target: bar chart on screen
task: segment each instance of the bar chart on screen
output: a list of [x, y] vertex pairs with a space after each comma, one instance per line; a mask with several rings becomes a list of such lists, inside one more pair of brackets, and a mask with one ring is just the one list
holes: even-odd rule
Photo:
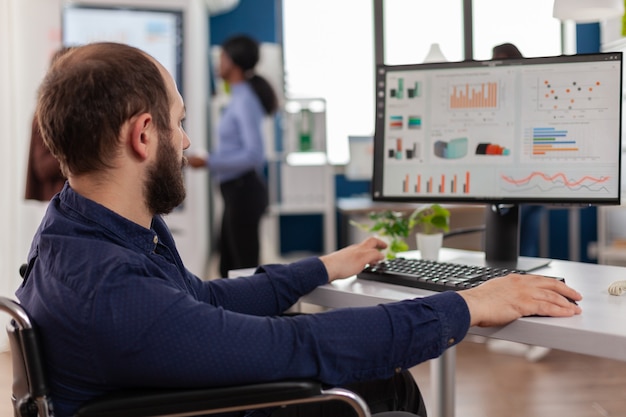
[[408, 173], [403, 176], [400, 182], [401, 188], [403, 194], [435, 194], [446, 195], [469, 194], [470, 190], [471, 175], [469, 171], [455, 173], [427, 174], [422, 174]]
[[449, 108], [452, 110], [467, 109], [494, 109], [498, 107], [498, 82], [483, 82], [481, 83], [471, 83], [449, 84]]
[[549, 158], [558, 159], [568, 159], [574, 161], [591, 161], [606, 157], [606, 152], [613, 152], [613, 149], [602, 143], [602, 141], [595, 140], [595, 137], [592, 125], [583, 121], [577, 124], [574, 129], [570, 129], [567, 123], [563, 123], [557, 126], [538, 125], [524, 129], [524, 157], [527, 162], [541, 160]]

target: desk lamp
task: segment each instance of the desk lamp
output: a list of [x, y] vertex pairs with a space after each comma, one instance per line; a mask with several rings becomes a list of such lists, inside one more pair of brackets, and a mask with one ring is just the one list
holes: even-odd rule
[[555, 0], [553, 8], [553, 16], [561, 21], [572, 20], [578, 23], [590, 23], [621, 16], [624, 14], [624, 4], [623, 0]]

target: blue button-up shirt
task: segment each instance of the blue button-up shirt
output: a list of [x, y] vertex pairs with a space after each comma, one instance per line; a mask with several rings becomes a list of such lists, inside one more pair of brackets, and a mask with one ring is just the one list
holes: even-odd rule
[[322, 261], [313, 257], [288, 265], [269, 265], [259, 268], [252, 277], [203, 281], [184, 268], [171, 235], [161, 217], [155, 217], [149, 230], [74, 192], [67, 183], [62, 192], [54, 197], [34, 238], [29, 256], [33, 268], [16, 295], [39, 327], [43, 342], [52, 397], [57, 417], [69, 416], [85, 401], [111, 390], [129, 387], [218, 386], [297, 378], [315, 378], [334, 385], [357, 381], [390, 377], [393, 373], [439, 355], [447, 348], [463, 338], [469, 326], [469, 312], [463, 298], [451, 291], [424, 298], [366, 308], [337, 309], [326, 313], [288, 317], [280, 315], [303, 295], [329, 280]]

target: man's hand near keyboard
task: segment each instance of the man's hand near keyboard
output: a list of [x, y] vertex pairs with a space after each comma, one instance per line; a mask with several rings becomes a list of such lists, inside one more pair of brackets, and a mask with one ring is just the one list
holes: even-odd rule
[[[573, 302], [581, 301], [582, 297], [579, 293], [560, 280], [543, 276], [527, 274], [510, 274], [504, 277], [494, 278], [474, 288], [461, 290], [457, 292], [465, 300], [471, 316], [470, 325], [482, 327], [504, 325], [520, 317], [536, 315], [544, 316], [565, 317], [581, 314], [581, 308]], [[362, 242], [321, 257], [329, 276], [329, 282], [358, 274], [366, 264], [375, 264], [384, 258], [380, 251], [386, 247], [386, 243], [379, 239], [371, 237]]]

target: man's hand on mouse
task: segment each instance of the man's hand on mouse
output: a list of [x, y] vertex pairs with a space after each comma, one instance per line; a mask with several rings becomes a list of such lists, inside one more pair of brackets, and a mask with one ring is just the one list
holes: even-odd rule
[[520, 317], [536, 315], [544, 316], [567, 317], [582, 313], [581, 307], [571, 301], [580, 301], [583, 296], [560, 280], [536, 275], [526, 275], [512, 274], [507, 276], [492, 279], [474, 288], [458, 292], [464, 298], [470, 311], [471, 319], [471, 325], [484, 327], [504, 325]]

